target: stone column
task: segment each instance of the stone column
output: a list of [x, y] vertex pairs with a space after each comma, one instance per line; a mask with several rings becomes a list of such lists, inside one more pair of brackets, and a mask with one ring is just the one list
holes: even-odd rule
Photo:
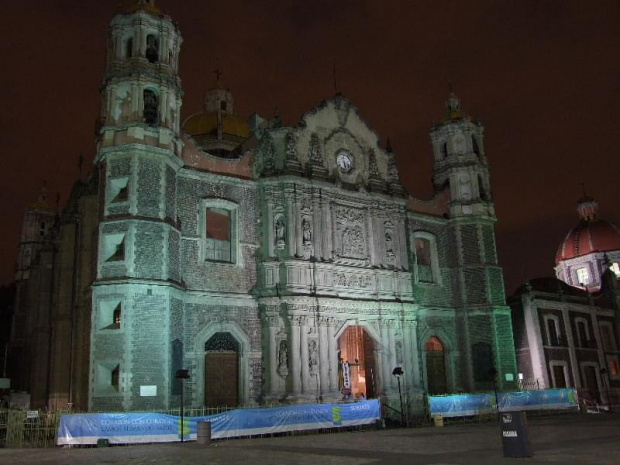
[[396, 355], [395, 334], [395, 322], [391, 320], [388, 320], [388, 325], [387, 330], [389, 349], [389, 364], [388, 368], [390, 375], [390, 385], [392, 389], [397, 389], [397, 381], [393, 375], [391, 374], [393, 370], [397, 365]]
[[327, 318], [322, 317], [318, 320], [319, 342], [319, 358], [320, 394], [323, 396], [329, 393], [330, 380], [329, 376], [330, 372], [328, 340], [328, 335]]
[[141, 122], [142, 118], [140, 114], [140, 110], [143, 106], [143, 96], [141, 95], [140, 88], [136, 83], [131, 83], [131, 95], [132, 99], [131, 112], [128, 116], [131, 121], [136, 121]]
[[406, 270], [409, 270], [408, 240], [406, 236], [406, 225], [407, 217], [405, 212], [401, 212], [401, 216], [402, 220], [399, 223], [398, 233], [399, 241], [399, 250], [401, 262], [401, 267]]
[[292, 384], [292, 394], [295, 396], [299, 395], [301, 391], [301, 366], [300, 353], [301, 355], [300, 346], [300, 323], [298, 317], [290, 315], [289, 320], [290, 323], [291, 345], [289, 353], [291, 371], [290, 373]]
[[266, 245], [266, 249], [268, 252], [268, 257], [275, 257], [275, 249], [274, 244], [275, 240], [274, 231], [273, 205], [273, 201], [271, 199], [267, 201], [267, 216], [266, 220], [267, 224], [265, 225], [266, 229], [266, 233], [265, 235], [267, 243]]
[[324, 226], [323, 230], [324, 234], [322, 236], [323, 241], [322, 244], [323, 254], [323, 258], [327, 260], [332, 258], [334, 248], [333, 241], [333, 235], [334, 233], [331, 220], [331, 210], [329, 201], [323, 198], [321, 212]]
[[286, 242], [287, 240], [288, 255], [292, 257], [296, 254], [295, 227], [295, 223], [296, 219], [294, 214], [293, 201], [293, 190], [289, 188], [285, 189], [285, 194], [287, 213]]
[[335, 328], [336, 322], [334, 318], [329, 318], [327, 323], [328, 351], [329, 378], [330, 392], [333, 394], [337, 393], [339, 389], [338, 368], [338, 364], [337, 341], [335, 337]]
[[308, 337], [307, 339], [308, 331], [308, 318], [304, 316], [299, 317], [300, 333], [301, 359], [301, 370], [302, 392], [305, 395], [311, 395], [313, 391], [310, 385], [309, 360], [308, 347]]
[[387, 321], [383, 319], [379, 321], [380, 327], [381, 346], [380, 350], [381, 358], [380, 356], [381, 364], [381, 374], [382, 382], [381, 391], [383, 394], [387, 394], [389, 390], [390, 386], [391, 370], [389, 366], [389, 346], [387, 332]]
[[421, 386], [420, 365], [420, 355], [417, 336], [417, 320], [409, 321], [409, 327], [408, 329], [411, 347], [412, 369], [412, 377], [413, 385], [417, 387]]
[[314, 191], [313, 196], [313, 221], [312, 242], [314, 251], [313, 254], [314, 257], [321, 257], [323, 249], [322, 244], [322, 237], [327, 234], [322, 228], [321, 206], [320, 194], [316, 191]]
[[268, 315], [264, 317], [268, 326], [269, 344], [269, 351], [268, 355], [269, 359], [268, 363], [269, 371], [269, 396], [280, 397], [278, 390], [278, 375], [277, 371], [278, 367], [278, 350], [276, 338], [279, 320], [277, 316], [273, 315]]
[[[567, 342], [569, 353], [569, 357], [571, 366], [571, 370], [574, 375], [574, 379], [575, 387], [578, 388], [582, 387], [581, 376], [580, 369], [576, 354], [575, 346], [570, 323], [569, 313], [567, 308], [562, 308], [562, 318], [566, 335]], [[551, 378], [548, 386], [551, 387]]]

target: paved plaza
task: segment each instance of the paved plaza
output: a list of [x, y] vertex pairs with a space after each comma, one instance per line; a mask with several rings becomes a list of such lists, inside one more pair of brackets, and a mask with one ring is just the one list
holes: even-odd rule
[[269, 438], [217, 441], [208, 446], [186, 443], [100, 448], [0, 449], [0, 464], [64, 464], [68, 465], [89, 464], [203, 464], [224, 465], [232, 464], [275, 465], [339, 465], [390, 464], [424, 465], [551, 464], [619, 464], [620, 460], [620, 413], [591, 415], [563, 415], [529, 419], [528, 428], [534, 453], [532, 458], [503, 458], [499, 424], [493, 422], [450, 425], [443, 427], [408, 428], [336, 434], [315, 434]]

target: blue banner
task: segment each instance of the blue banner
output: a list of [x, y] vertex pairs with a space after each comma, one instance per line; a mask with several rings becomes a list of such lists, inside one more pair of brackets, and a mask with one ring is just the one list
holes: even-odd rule
[[152, 413], [111, 413], [63, 415], [60, 422], [57, 445], [74, 445], [96, 444], [98, 439], [106, 438], [111, 443], [143, 443], [180, 441], [182, 433], [185, 440], [195, 440], [197, 436], [197, 423], [203, 421], [211, 421], [212, 438], [216, 439], [305, 430], [362, 425], [372, 423], [380, 418], [380, 405], [378, 399], [360, 402], [340, 404], [316, 404], [257, 409], [246, 409], [232, 410], [224, 413], [200, 417], [185, 417], [182, 426], [180, 416]]
[[[496, 394], [499, 405], [499, 411], [541, 410], [546, 409], [562, 409], [578, 407], [577, 397], [574, 389], [566, 388], [562, 389], [554, 389], [500, 393]], [[484, 393], [480, 394], [463, 394], [444, 396], [429, 396], [431, 415], [441, 415], [445, 417], [473, 416], [497, 411], [494, 393]]]

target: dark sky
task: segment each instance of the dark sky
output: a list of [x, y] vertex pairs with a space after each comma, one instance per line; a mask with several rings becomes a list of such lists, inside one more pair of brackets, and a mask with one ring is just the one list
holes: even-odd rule
[[[620, 219], [618, 188], [620, 176], [620, 2], [551, 0], [453, 1], [324, 0], [306, 1], [248, 0], [244, 1], [164, 0], [157, 2], [179, 24], [183, 37], [180, 72], [185, 92], [183, 117], [201, 109], [203, 92], [214, 84], [214, 68], [223, 69], [222, 82], [234, 93], [237, 113], [245, 117], [255, 111], [271, 118], [277, 105], [286, 124], [297, 124], [300, 115], [334, 93], [333, 68], [336, 64], [339, 90], [350, 99], [382, 138], [391, 138], [405, 186], [414, 197], [425, 198], [431, 196], [431, 148], [428, 134], [432, 123], [442, 120], [449, 82], [461, 99], [463, 110], [486, 125], [486, 150], [496, 204], [498, 249], [509, 293], [528, 278], [552, 274], [556, 247], [576, 221], [575, 203], [581, 194], [581, 183], [586, 183], [588, 193], [599, 200], [601, 216], [618, 223]], [[104, 69], [106, 30], [112, 16], [120, 10], [119, 2], [87, 2], [75, 0], [49, 0], [33, 6], [32, 2], [10, 2], [3, 5], [0, 86], [0, 155], [4, 166], [0, 191], [2, 229], [0, 283], [12, 280], [23, 208], [34, 201], [44, 179], [54, 200], [58, 191], [64, 202], [77, 175], [77, 160], [81, 152], [88, 168], [94, 156], [94, 122], [99, 113], [99, 89]]]

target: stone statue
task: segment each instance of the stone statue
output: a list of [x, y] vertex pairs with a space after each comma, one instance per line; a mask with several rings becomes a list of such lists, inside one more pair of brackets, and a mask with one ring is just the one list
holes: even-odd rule
[[306, 245], [310, 245], [312, 242], [312, 234], [310, 221], [306, 218], [302, 218], [302, 228], [303, 244]]
[[281, 340], [279, 345], [278, 358], [278, 366], [277, 371], [282, 377], [286, 377], [288, 374], [288, 345], [286, 340]]
[[283, 248], [285, 244], [285, 224], [282, 216], [278, 216], [276, 220], [275, 227], [275, 243], [278, 248]]
[[315, 372], [318, 365], [317, 342], [316, 340], [310, 340], [308, 343], [308, 363], [310, 372]]

